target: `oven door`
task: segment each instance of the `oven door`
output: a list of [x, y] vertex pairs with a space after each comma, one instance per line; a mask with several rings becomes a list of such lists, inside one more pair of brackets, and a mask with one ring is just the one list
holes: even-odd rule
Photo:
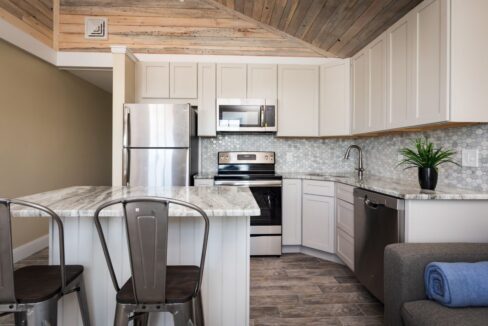
[[261, 132], [266, 131], [265, 116], [265, 100], [253, 99], [217, 99], [217, 131], [248, 131]]
[[215, 180], [214, 184], [217, 186], [234, 186], [249, 187], [261, 211], [261, 216], [251, 216], [251, 256], [280, 256], [282, 244], [282, 180]]

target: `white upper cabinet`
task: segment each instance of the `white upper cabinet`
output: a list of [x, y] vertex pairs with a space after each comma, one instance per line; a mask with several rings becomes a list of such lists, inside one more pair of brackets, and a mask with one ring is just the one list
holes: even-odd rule
[[320, 136], [331, 136], [350, 135], [350, 129], [350, 60], [346, 60], [328, 65], [322, 65], [320, 69]]
[[409, 17], [413, 20], [413, 24], [419, 29], [414, 33], [417, 37], [414, 43], [413, 64], [412, 68], [417, 73], [413, 76], [417, 82], [415, 86], [414, 98], [416, 105], [413, 118], [413, 124], [423, 124], [440, 122], [448, 120], [447, 91], [447, 1], [443, 0], [435, 0], [433, 1], [425, 1], [415, 8], [414, 14]]
[[385, 34], [383, 34], [368, 46], [369, 72], [368, 84], [369, 88], [369, 97], [367, 113], [367, 131], [373, 131], [384, 130], [386, 126], [386, 48], [387, 50]]
[[369, 102], [369, 63], [368, 52], [367, 49], [361, 51], [353, 57], [351, 62], [352, 70], [352, 133], [361, 133], [367, 131], [368, 125], [367, 116], [368, 118]]
[[136, 98], [170, 98], [170, 68], [169, 63], [137, 62], [136, 67]]
[[390, 28], [386, 33], [388, 48], [388, 55], [387, 60], [388, 64], [387, 95], [387, 128], [396, 128], [408, 126], [411, 119], [411, 113], [414, 103], [412, 95], [413, 87], [413, 72], [409, 68], [412, 63], [411, 58], [412, 45], [415, 26], [412, 21], [404, 17]]
[[217, 64], [217, 98], [247, 98], [247, 64], [229, 64]]
[[197, 98], [198, 94], [197, 89], [197, 63], [170, 63], [170, 97], [175, 98], [192, 99]]
[[278, 136], [297, 137], [301, 136], [310, 137], [319, 136], [319, 66], [311, 65], [278, 65]]
[[213, 63], [200, 63], [198, 66], [198, 136], [216, 136], [216, 65]]
[[272, 103], [276, 102], [277, 96], [277, 65], [267, 64], [247, 64], [247, 98], [253, 98], [264, 99]]
[[284, 179], [282, 191], [283, 195], [282, 204], [282, 218], [283, 222], [282, 231], [282, 241], [283, 245], [302, 245], [302, 181], [299, 179]]

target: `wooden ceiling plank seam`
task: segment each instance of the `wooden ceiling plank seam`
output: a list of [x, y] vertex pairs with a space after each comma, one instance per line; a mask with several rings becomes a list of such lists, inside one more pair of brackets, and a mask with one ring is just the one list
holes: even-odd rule
[[331, 26], [327, 33], [325, 33], [319, 38], [319, 42], [321, 48], [327, 49], [331, 47], [349, 27], [373, 4], [374, 0], [358, 0], [355, 4], [347, 7], [346, 12], [343, 16], [343, 19], [339, 20], [335, 19], [330, 21]]
[[[323, 24], [319, 32], [316, 36], [312, 41], [315, 46], [320, 46], [322, 38], [328, 37], [327, 36], [332, 33], [335, 26], [340, 19], [344, 17], [345, 13], [347, 13], [349, 8], [353, 7], [358, 0], [348, 0], [343, 0], [335, 9], [325, 24]], [[367, 0], [359, 0], [360, 1], [369, 1]]]
[[258, 21], [261, 21], [261, 18], [263, 10], [264, 4], [264, 0], [254, 0], [253, 3], [253, 7], [252, 18], [253, 18]]
[[243, 14], [244, 10], [244, 1], [246, 0], [235, 0], [235, 6], [234, 10], [239, 11], [237, 12], [242, 12]]
[[282, 16], [279, 23], [278, 28], [279, 30], [284, 31], [285, 31], [286, 27], [293, 16], [297, 6], [298, 2], [298, 0], [287, 0], [287, 3]]
[[18, 17], [12, 14], [7, 10], [0, 6], [0, 18], [3, 19], [13, 25], [27, 33], [48, 46], [52, 46], [52, 36], [46, 35]]
[[377, 16], [377, 15], [385, 6], [389, 4], [392, 0], [375, 0], [373, 4], [360, 16], [348, 30], [339, 37], [339, 40], [334, 43], [328, 50], [334, 53], [338, 52], [348, 42], [358, 33], [364, 28], [364, 26]]
[[149, 7], [139, 8], [136, 11], [134, 8], [122, 6], [117, 8], [105, 8], [86, 6], [84, 7], [62, 7], [61, 10], [63, 14], [78, 15], [103, 16], [126, 16], [149, 17], [175, 17], [198, 18], [206, 18], [210, 17], [217, 18], [230, 18], [233, 17], [229, 14], [213, 8], [209, 9], [178, 9], [174, 8], [170, 9], [165, 9]]
[[308, 42], [311, 44], [328, 20], [335, 10], [340, 4], [344, 0], [328, 0], [324, 6], [316, 19], [315, 19], [305, 35], [304, 34], [303, 40]]
[[282, 17], [286, 4], [287, 0], [276, 0], [273, 10], [272, 16], [269, 25], [275, 28], [278, 28], [278, 26]]
[[307, 33], [310, 28], [312, 24], [318, 16], [322, 9], [325, 4], [326, 4], [327, 0], [313, 0], [313, 1], [305, 17], [304, 18], [295, 34], [296, 37], [303, 39], [304, 35]]
[[39, 0], [24, 0], [27, 2], [45, 15], [46, 17], [51, 19], [52, 20], [53, 15], [52, 8], [52, 4], [51, 6], [47, 6]]
[[265, 0], [265, 3], [263, 8], [263, 12], [261, 18], [261, 22], [269, 25], [274, 7], [275, 3], [275, 0]]
[[287, 34], [295, 35], [300, 25], [303, 21], [311, 6], [313, 2], [314, 1], [300, 1], [299, 0], [298, 5], [290, 22], [285, 28], [285, 32], [289, 33]]
[[[166, 8], [203, 9], [211, 7], [203, 1], [199, 0], [185, 0], [183, 3], [179, 0], [155, 0], [151, 1], [147, 0], [131, 0], [126, 4], [132, 7], [138, 8], [146, 6], [151, 6], [155, 7]], [[119, 6], [121, 1], [119, 0], [61, 0], [61, 6], [72, 6], [76, 7], [85, 6], [116, 7]]]
[[397, 21], [423, 0], [394, 0], [380, 12], [378, 13], [376, 17], [380, 17], [383, 19], [373, 19], [350, 41], [338, 52], [338, 56], [351, 56], [376, 38], [390, 26]]
[[17, 1], [13, 2], [11, 1], [7, 1], [5, 2], [10, 2], [11, 5], [17, 7], [22, 13], [22, 19], [25, 20], [27, 16], [31, 16], [34, 20], [40, 21], [38, 22], [43, 25], [47, 28], [52, 29], [52, 17], [48, 17], [44, 15], [44, 13], [39, 10], [28, 2], [26, 1]]
[[244, 11], [243, 13], [247, 16], [252, 17], [253, 9], [253, 5], [254, 1], [250, 1], [248, 0], [244, 2]]
[[314, 46], [302, 40], [270, 26], [257, 21], [241, 13], [232, 10], [228, 8], [213, 0], [204, 0], [211, 4], [213, 4], [219, 8], [230, 11], [234, 12], [236, 16], [246, 21], [253, 22], [264, 29], [268, 30], [278, 35], [280, 35], [289, 40], [292, 40], [311, 50], [315, 52], [320, 56], [329, 57], [336, 57], [336, 56], [327, 51]]
[[233, 0], [226, 0], [226, 6], [232, 9], [236, 8], [235, 7], [234, 4], [235, 6], [235, 1]]

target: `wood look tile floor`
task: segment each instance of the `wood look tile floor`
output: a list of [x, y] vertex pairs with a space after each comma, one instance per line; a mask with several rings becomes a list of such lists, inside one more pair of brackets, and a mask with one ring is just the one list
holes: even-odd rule
[[383, 305], [368, 293], [357, 281], [350, 270], [345, 266], [302, 254], [286, 254], [278, 258], [267, 257], [251, 258], [251, 296], [250, 300], [251, 308], [251, 326], [297, 326], [301, 325], [314, 326], [333, 326], [383, 325]]
[[[251, 317], [250, 326], [299, 326], [303, 325], [312, 326], [357, 326], [361, 325], [374, 326], [383, 324], [383, 306], [364, 289], [357, 281], [348, 268], [342, 265], [301, 254], [286, 254], [279, 258], [266, 257], [260, 258], [251, 258]], [[36, 264], [48, 264], [48, 250], [45, 249], [15, 264], [15, 268]], [[0, 326], [14, 325], [13, 315], [0, 317]]]

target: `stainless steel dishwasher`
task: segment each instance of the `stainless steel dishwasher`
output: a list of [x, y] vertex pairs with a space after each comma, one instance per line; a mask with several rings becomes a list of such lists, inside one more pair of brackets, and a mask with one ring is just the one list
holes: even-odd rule
[[354, 254], [355, 274], [359, 281], [376, 297], [383, 303], [384, 297], [383, 273], [384, 262], [384, 249], [388, 244], [404, 242], [404, 200], [397, 198], [359, 188], [355, 188], [354, 193]]

